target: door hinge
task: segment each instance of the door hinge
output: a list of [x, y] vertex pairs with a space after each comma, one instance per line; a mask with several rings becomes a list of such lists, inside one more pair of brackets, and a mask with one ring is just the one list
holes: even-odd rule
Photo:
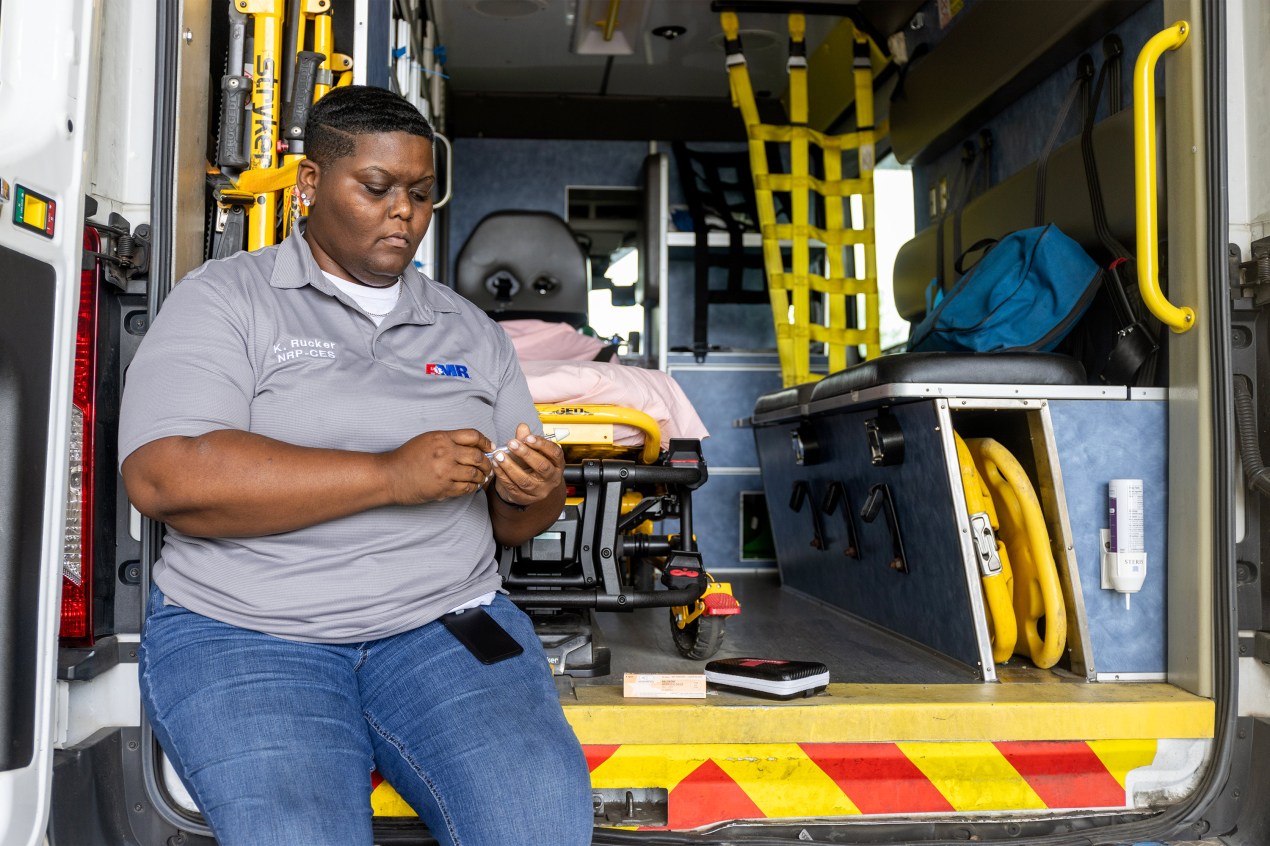
[[[148, 272], [150, 263], [151, 245], [151, 233], [149, 224], [138, 225], [134, 230], [128, 220], [116, 212], [111, 212], [106, 223], [87, 219], [86, 224], [97, 230], [101, 237], [101, 250], [97, 252], [84, 250], [81, 270], [92, 270], [97, 261], [101, 261], [103, 275], [110, 283], [126, 292], [130, 279]], [[96, 213], [97, 203], [91, 198], [86, 198], [85, 217], [90, 218]]]
[[1251, 259], [1243, 261], [1239, 247], [1233, 244], [1229, 245], [1228, 262], [1231, 283], [1232, 297], [1238, 299], [1252, 299], [1254, 307], [1259, 308], [1270, 303], [1270, 236], [1251, 242]]

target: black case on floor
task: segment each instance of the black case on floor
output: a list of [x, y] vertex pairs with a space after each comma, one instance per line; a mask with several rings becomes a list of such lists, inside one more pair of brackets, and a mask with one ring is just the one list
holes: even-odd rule
[[820, 662], [757, 658], [730, 658], [711, 661], [706, 665], [705, 674], [708, 683], [715, 687], [784, 700], [802, 696], [811, 696], [825, 690], [829, 682], [828, 668]]

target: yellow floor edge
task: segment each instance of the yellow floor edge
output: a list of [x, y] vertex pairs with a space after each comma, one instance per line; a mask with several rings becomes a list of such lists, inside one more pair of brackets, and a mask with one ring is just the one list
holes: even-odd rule
[[578, 686], [572, 696], [561, 697], [566, 716], [583, 744], [828, 743], [952, 741], [1105, 740], [1156, 738], [1212, 738], [1214, 725], [1213, 702], [1164, 683], [1132, 683], [1064, 684], [887, 685], [831, 684], [824, 695], [781, 703], [714, 691], [704, 700], [624, 699], [619, 685]]

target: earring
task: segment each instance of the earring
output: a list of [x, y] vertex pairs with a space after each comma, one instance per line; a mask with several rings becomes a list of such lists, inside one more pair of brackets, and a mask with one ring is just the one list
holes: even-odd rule
[[307, 208], [312, 204], [310, 199], [308, 198], [306, 194], [302, 193], [300, 195], [301, 204], [306, 208]]

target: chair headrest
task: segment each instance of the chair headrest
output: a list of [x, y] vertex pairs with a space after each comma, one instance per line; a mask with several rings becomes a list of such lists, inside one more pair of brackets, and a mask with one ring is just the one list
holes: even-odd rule
[[456, 290], [497, 320], [533, 318], [566, 322], [578, 327], [586, 325], [590, 266], [588, 258], [565, 221], [555, 214], [536, 211], [501, 211], [490, 214], [480, 221], [459, 253], [456, 263]]

